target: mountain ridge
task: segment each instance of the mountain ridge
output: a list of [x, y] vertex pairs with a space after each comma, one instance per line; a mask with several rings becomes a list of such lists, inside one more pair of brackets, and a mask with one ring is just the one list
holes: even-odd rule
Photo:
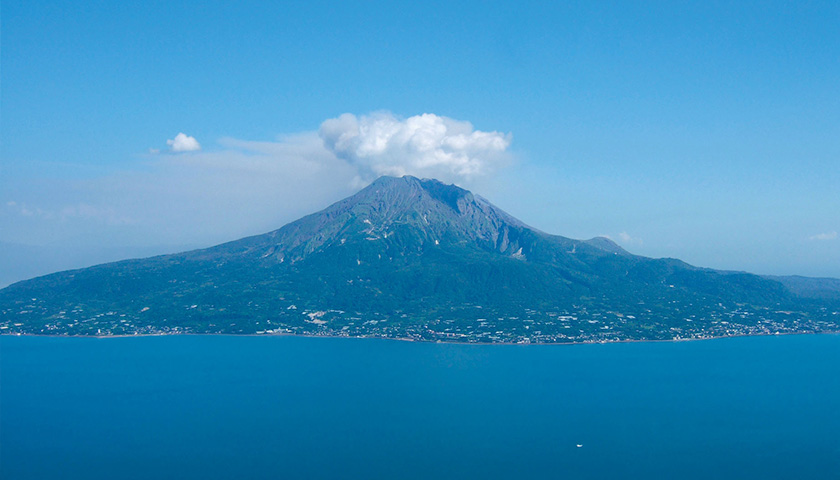
[[106, 335], [140, 333], [289, 333], [493, 342], [564, 342], [707, 337], [731, 334], [837, 330], [834, 289], [817, 299], [772, 278], [699, 268], [676, 259], [652, 259], [631, 254], [604, 236], [579, 241], [534, 229], [468, 190], [434, 180], [408, 177], [382, 177], [354, 195], [270, 232], [192, 251], [100, 265], [19, 282], [0, 291], [0, 332]]

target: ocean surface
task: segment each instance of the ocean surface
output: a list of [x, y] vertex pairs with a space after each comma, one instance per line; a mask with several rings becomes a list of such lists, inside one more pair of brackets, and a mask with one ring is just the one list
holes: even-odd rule
[[720, 339], [707, 341], [544, 346], [458, 345], [364, 339], [278, 337], [184, 336], [98, 339], [0, 336], [0, 477], [4, 479], [323, 479], [510, 479], [514, 478], [565, 479], [840, 479], [840, 335], [798, 335]]

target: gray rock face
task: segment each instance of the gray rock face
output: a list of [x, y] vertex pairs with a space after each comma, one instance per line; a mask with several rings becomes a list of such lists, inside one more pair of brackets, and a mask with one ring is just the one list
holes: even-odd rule
[[[483, 199], [457, 186], [444, 184], [438, 181], [405, 176], [400, 178], [382, 177], [358, 193], [319, 212], [302, 218], [276, 231], [230, 243], [201, 252], [195, 255], [250, 255], [282, 261], [297, 262], [322, 249], [337, 246], [363, 238], [368, 241], [386, 240], [391, 236], [410, 230], [421, 246], [462, 242], [473, 243], [481, 248], [509, 255], [526, 248], [519, 240], [525, 231], [542, 235]], [[602, 239], [607, 248], [621, 249], [606, 239]]]

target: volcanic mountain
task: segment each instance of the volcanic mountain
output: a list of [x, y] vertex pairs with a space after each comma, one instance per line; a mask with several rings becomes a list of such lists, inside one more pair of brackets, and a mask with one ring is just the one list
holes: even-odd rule
[[840, 320], [837, 281], [775, 278], [698, 268], [674, 259], [653, 259], [630, 254], [605, 237], [576, 240], [541, 232], [522, 223], [480, 197], [454, 185], [409, 177], [382, 177], [353, 196], [274, 231], [201, 250], [107, 264], [44, 276], [14, 284], [0, 291], [0, 333], [99, 335], [163, 333], [285, 333], [492, 342], [563, 342], [704, 337], [756, 333], [837, 331]]

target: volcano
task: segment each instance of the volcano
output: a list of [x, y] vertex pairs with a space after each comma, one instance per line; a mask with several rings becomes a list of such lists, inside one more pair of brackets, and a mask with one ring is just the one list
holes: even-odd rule
[[366, 336], [441, 341], [488, 342], [575, 342], [699, 338], [733, 335], [840, 331], [840, 280], [769, 277], [699, 268], [675, 259], [656, 259], [633, 255], [605, 237], [577, 240], [546, 233], [528, 226], [472, 192], [436, 180], [407, 177], [381, 177], [356, 194], [272, 232], [184, 253], [116, 262], [48, 275], [17, 283], [0, 290], [0, 332], [9, 334], [118, 335], [176, 333], [289, 334], [337, 336]]

